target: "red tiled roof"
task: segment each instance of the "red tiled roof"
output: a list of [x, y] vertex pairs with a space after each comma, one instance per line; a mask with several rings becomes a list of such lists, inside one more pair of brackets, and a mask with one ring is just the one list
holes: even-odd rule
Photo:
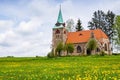
[[91, 32], [93, 32], [96, 39], [99, 40], [102, 38], [108, 39], [107, 35], [100, 29], [95, 29], [97, 30], [86, 30], [75, 32], [69, 32], [68, 34], [66, 43], [79, 43], [88, 42], [88, 41], [91, 37]]

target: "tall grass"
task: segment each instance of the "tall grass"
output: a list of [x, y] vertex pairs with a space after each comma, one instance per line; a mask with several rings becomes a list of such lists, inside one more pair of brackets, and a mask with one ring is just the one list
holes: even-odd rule
[[115, 80], [120, 79], [120, 55], [116, 56], [94, 56], [70, 57], [63, 57], [51, 58], [43, 57], [37, 58], [32, 57], [30, 58], [0, 58], [0, 79], [3, 80], [82, 80], [80, 79], [85, 80]]

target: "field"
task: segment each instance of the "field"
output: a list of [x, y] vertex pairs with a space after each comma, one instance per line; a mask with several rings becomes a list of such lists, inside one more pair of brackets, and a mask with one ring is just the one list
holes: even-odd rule
[[120, 80], [120, 55], [116, 56], [95, 56], [77, 57], [68, 57], [50, 58], [43, 57], [37, 58], [4, 58], [0, 58], [0, 80]]

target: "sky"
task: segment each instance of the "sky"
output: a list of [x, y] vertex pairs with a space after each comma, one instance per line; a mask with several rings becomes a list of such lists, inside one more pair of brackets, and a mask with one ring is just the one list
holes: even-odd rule
[[85, 30], [86, 28], [87, 30], [88, 21], [90, 21], [93, 15], [94, 11], [101, 10], [102, 10], [105, 12], [107, 12], [109, 10], [113, 11], [116, 15], [120, 15], [120, 0], [0, 0], [0, 57], [10, 56], [23, 57], [42, 56], [46, 56], [49, 51], [50, 53], [52, 41], [52, 29], [54, 26], [57, 20], [59, 9], [60, 4], [62, 8], [62, 13], [64, 21], [65, 22], [69, 19], [73, 19], [75, 24], [80, 17], [80, 19]]

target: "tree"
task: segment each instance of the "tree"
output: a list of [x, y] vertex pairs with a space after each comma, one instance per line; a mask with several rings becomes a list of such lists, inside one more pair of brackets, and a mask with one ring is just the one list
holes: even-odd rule
[[117, 46], [117, 50], [119, 48], [120, 44], [120, 15], [118, 16], [116, 16], [114, 27], [115, 31], [115, 35], [116, 35], [114, 38], [115, 43]]
[[56, 51], [57, 54], [58, 52], [58, 56], [61, 56], [61, 53], [63, 49], [63, 43], [61, 42], [59, 43], [58, 44], [55, 51]]
[[78, 19], [76, 27], [76, 31], [79, 31], [83, 30], [83, 27], [82, 27], [80, 19]]
[[104, 24], [105, 14], [103, 11], [98, 10], [96, 13], [96, 10], [93, 14], [93, 16], [92, 21], [89, 21], [88, 24], [88, 28], [92, 30], [95, 29], [99, 28], [102, 29], [102, 26], [106, 25]]
[[103, 32], [107, 32], [106, 33], [108, 36], [110, 40], [112, 40], [115, 32], [114, 29], [114, 25], [115, 15], [112, 11], [108, 11], [106, 17], [106, 21], [107, 23], [105, 29], [107, 29]]
[[52, 58], [55, 57], [53, 52], [49, 52], [47, 55], [48, 58]]
[[74, 47], [73, 44], [65, 44], [64, 49], [65, 50], [67, 51], [67, 56], [68, 54], [68, 53], [72, 53], [74, 51]]
[[117, 37], [116, 35], [117, 39], [117, 44], [120, 45], [120, 16], [116, 16], [114, 28], [115, 28], [116, 33]]
[[112, 11], [108, 11], [106, 15], [103, 11], [99, 10], [97, 11], [95, 11], [93, 15], [92, 21], [89, 21], [88, 24], [88, 28], [92, 30], [93, 29], [98, 29], [98, 28], [102, 30], [104, 32], [105, 32], [108, 37], [109, 37], [110, 41], [111, 41], [114, 33], [114, 29], [113, 28], [115, 15]]
[[[57, 56], [56, 53], [55, 54], [53, 48], [47, 55], [48, 58], [53, 58]], [[37, 57], [37, 56], [36, 55], [36, 57]]]
[[70, 32], [74, 31], [74, 20], [73, 19], [69, 19], [66, 21], [67, 27], [66, 25], [66, 29]]
[[91, 38], [88, 43], [87, 45], [87, 49], [91, 51], [96, 49], [97, 47], [97, 43], [95, 39], [93, 38]]

